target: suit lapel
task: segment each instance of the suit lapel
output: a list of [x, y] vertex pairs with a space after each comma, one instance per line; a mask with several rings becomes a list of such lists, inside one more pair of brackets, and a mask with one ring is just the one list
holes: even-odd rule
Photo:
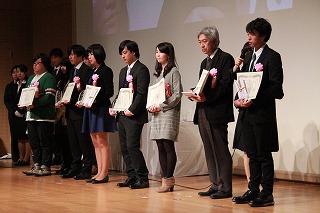
[[217, 64], [220, 58], [221, 53], [221, 49], [218, 49], [212, 60], [210, 65], [210, 69], [215, 67]]
[[269, 49], [268, 45], [265, 45], [265, 46], [259, 58], [256, 63], [257, 64], [258, 63], [262, 63], [262, 62], [266, 56]]
[[[126, 84], [126, 74], [128, 66], [123, 68], [122, 69], [120, 73], [119, 79], [120, 85], [118, 85], [122, 88], [126, 88], [127, 87]], [[122, 83], [121, 81], [122, 79]]]

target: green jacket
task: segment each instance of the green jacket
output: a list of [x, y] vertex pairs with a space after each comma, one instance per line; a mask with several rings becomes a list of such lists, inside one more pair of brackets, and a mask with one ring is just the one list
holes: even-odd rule
[[[56, 87], [56, 83], [55, 79], [53, 75], [47, 72], [38, 80], [39, 84], [38, 88], [39, 90], [39, 96], [34, 98], [33, 105], [35, 107], [30, 109], [30, 116], [29, 120], [27, 117], [27, 120], [42, 121], [54, 121], [55, 119], [55, 101]], [[37, 75], [32, 75], [28, 80], [27, 84], [27, 88], [33, 86], [33, 82], [31, 85], [32, 79]]]

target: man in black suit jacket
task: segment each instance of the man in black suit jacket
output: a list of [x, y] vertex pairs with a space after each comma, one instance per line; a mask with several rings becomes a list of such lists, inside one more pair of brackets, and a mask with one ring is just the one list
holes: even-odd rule
[[68, 137], [70, 145], [70, 149], [72, 154], [72, 162], [70, 170], [66, 173], [61, 175], [62, 178], [73, 178], [77, 180], [89, 179], [91, 176], [92, 164], [94, 155], [94, 151], [93, 146], [90, 135], [86, 133], [81, 132], [82, 128], [83, 118], [83, 109], [76, 106], [78, 99], [80, 93], [85, 89], [89, 76], [91, 72], [91, 68], [83, 63], [83, 57], [85, 53], [84, 47], [80, 45], [72, 45], [68, 50], [69, 59], [71, 63], [75, 69], [71, 70], [70, 75], [70, 82], [74, 82], [74, 77], [76, 76], [80, 78], [79, 84], [76, 84], [71, 97], [70, 103], [67, 104], [66, 114], [67, 120], [67, 127]]
[[[129, 187], [132, 189], [149, 188], [148, 171], [144, 157], [140, 149], [140, 142], [143, 125], [148, 122], [148, 116], [146, 108], [147, 96], [148, 88], [150, 80], [150, 76], [148, 68], [143, 64], [139, 60], [140, 55], [138, 46], [136, 42], [128, 40], [124, 40], [119, 47], [119, 53], [128, 66], [121, 69], [119, 76], [119, 89], [124, 88], [133, 87], [133, 101], [129, 108], [123, 111], [116, 113], [110, 110], [110, 115], [117, 116], [119, 136], [122, 153], [126, 166], [128, 177], [126, 181], [122, 183], [118, 183], [118, 187]], [[127, 76], [132, 77], [132, 82], [127, 82]]]
[[[245, 149], [250, 159], [249, 163], [250, 169], [250, 180], [248, 186], [249, 190], [241, 196], [233, 198], [233, 201], [238, 204], [247, 203], [253, 207], [257, 207], [274, 205], [273, 193], [274, 173], [274, 166], [272, 152], [279, 151], [276, 115], [275, 99], [282, 99], [284, 95], [282, 87], [283, 81], [283, 72], [281, 58], [280, 54], [269, 48], [266, 43], [269, 39], [271, 34], [271, 25], [266, 19], [258, 18], [247, 24], [246, 29], [250, 46], [254, 48], [253, 54], [247, 54], [244, 60], [239, 58], [236, 61], [236, 66], [240, 66], [244, 61], [241, 71], [238, 67], [239, 72], [255, 71], [259, 71], [263, 72], [262, 80], [259, 90], [255, 99], [246, 101], [239, 99], [234, 102], [235, 106], [244, 109], [238, 117], [242, 119], [243, 125], [241, 134], [245, 143]], [[258, 189], [261, 184], [262, 190]]]
[[16, 137], [14, 123], [15, 111], [18, 110], [18, 106], [15, 104], [19, 102], [19, 100], [17, 100], [17, 92], [18, 88], [17, 79], [18, 81], [17, 75], [17, 71], [18, 65], [14, 65], [11, 70], [12, 82], [6, 85], [4, 95], [4, 102], [8, 111], [8, 115], [10, 131], [11, 141], [11, 151], [12, 161], [13, 163], [17, 163], [19, 159], [18, 139]]
[[[63, 58], [63, 51], [59, 48], [53, 48], [50, 52], [50, 58], [51, 62], [52, 70], [48, 70], [55, 78], [55, 79], [58, 85], [58, 82], [61, 78], [62, 73], [60, 64]], [[61, 165], [62, 163], [62, 151], [63, 145], [61, 140], [59, 140], [59, 135], [58, 137], [56, 133], [52, 135], [54, 136], [53, 137], [52, 150], [53, 154], [52, 165]], [[57, 123], [55, 123], [55, 128], [57, 125]]]
[[194, 119], [194, 123], [198, 125], [201, 137], [203, 141], [206, 159], [209, 172], [210, 180], [212, 184], [211, 188], [207, 191], [197, 193], [201, 196], [209, 196], [213, 199], [227, 198], [232, 196], [232, 160], [228, 146], [228, 123], [234, 121], [233, 108], [233, 81], [229, 70], [234, 64], [234, 59], [229, 53], [223, 52], [219, 47], [219, 35], [218, 30], [214, 27], [206, 27], [198, 33], [198, 42], [203, 53], [208, 57], [202, 61], [199, 76], [201, 76], [203, 69], [210, 70], [214, 67], [217, 71], [217, 75], [209, 75], [202, 92], [190, 98], [192, 100], [197, 101], [197, 104]]

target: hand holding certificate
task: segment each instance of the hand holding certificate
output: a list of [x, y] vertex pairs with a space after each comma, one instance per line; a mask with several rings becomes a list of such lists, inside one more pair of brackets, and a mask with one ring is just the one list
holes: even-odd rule
[[248, 100], [248, 96], [246, 87], [245, 83], [243, 79], [239, 80], [235, 80], [235, 84], [237, 91], [239, 99], [244, 99], [242, 100], [246, 101]]
[[86, 85], [86, 89], [79, 94], [79, 98], [77, 104], [83, 106], [90, 108], [92, 105], [95, 99], [101, 88], [101, 87], [92, 86], [90, 85]]
[[114, 111], [123, 111], [129, 108], [132, 103], [133, 97], [132, 89], [130, 88], [121, 88], [117, 97], [114, 102], [112, 109]]
[[194, 98], [201, 93], [202, 93], [203, 89], [205, 85], [209, 75], [209, 71], [208, 71], [204, 69], [203, 69], [202, 73], [198, 82], [195, 88], [191, 91], [186, 92], [182, 92], [182, 94], [186, 96], [190, 99], [190, 98]]
[[75, 82], [69, 82], [67, 86], [61, 100], [60, 101], [64, 103], [69, 103], [71, 99], [72, 94], [75, 86]]
[[20, 98], [18, 105], [20, 107], [26, 107], [32, 105], [33, 101], [37, 88], [38, 87], [28, 87], [30, 88], [26, 88], [22, 89], [22, 90]]
[[240, 72], [242, 73], [237, 73], [237, 77], [238, 81], [240, 84], [240, 90], [244, 85], [246, 90], [247, 95], [247, 99], [251, 99], [249, 100], [255, 99], [260, 87], [261, 82], [262, 78], [263, 72]]
[[164, 78], [162, 78], [159, 82], [153, 85], [148, 88], [148, 92], [147, 103], [146, 108], [148, 108], [153, 105], [158, 105], [162, 103], [166, 100], [165, 89], [165, 85]]

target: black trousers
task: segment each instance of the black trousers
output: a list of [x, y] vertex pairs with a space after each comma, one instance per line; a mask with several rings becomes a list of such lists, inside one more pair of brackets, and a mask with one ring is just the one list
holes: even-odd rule
[[52, 158], [52, 136], [54, 127], [54, 123], [52, 122], [38, 121], [28, 121], [27, 124], [28, 131], [28, 135], [33, 154], [33, 157], [34, 163], [37, 163], [41, 165], [45, 165], [49, 167], [51, 166]]
[[11, 115], [8, 115], [9, 121], [10, 132], [11, 140], [11, 149], [12, 161], [15, 162], [19, 160], [19, 153], [18, 144], [18, 140], [15, 134], [14, 119], [15, 118]]
[[[89, 134], [81, 132], [82, 126], [82, 119], [77, 120], [73, 120], [69, 119], [67, 125], [67, 129], [70, 147], [71, 153], [72, 153], [72, 157], [71, 170], [77, 173], [77, 172], [80, 173], [82, 171], [88, 173], [86, 174], [91, 174], [93, 158], [95, 156], [94, 154], [94, 150], [91, 138]], [[82, 155], [83, 157], [82, 162], [81, 159]]]
[[148, 179], [148, 171], [144, 157], [140, 149], [140, 142], [142, 130], [144, 124], [138, 124], [137, 121], [127, 118], [126, 116], [120, 115], [118, 122], [118, 127], [120, 143], [122, 153], [126, 166], [128, 177], [137, 178], [135, 179], [147, 181]]
[[245, 142], [247, 154], [250, 159], [249, 163], [250, 169], [250, 180], [248, 186], [250, 190], [255, 191], [260, 191], [259, 187], [261, 183], [262, 188], [261, 192], [265, 195], [270, 195], [273, 193], [274, 177], [274, 163], [270, 146], [270, 142], [273, 138], [272, 131], [273, 127], [272, 124], [255, 124], [245, 119], [243, 125], [243, 138]]
[[61, 134], [56, 132], [55, 137], [56, 142], [58, 142], [58, 146], [59, 145], [62, 157], [63, 166], [67, 168], [69, 168], [71, 167], [72, 159], [72, 154], [70, 148], [69, 140], [68, 139], [68, 135], [66, 134]]
[[259, 187], [261, 183], [262, 188], [261, 192], [265, 195], [270, 195], [273, 193], [274, 177], [274, 165], [273, 158], [271, 153], [269, 153], [269, 155], [260, 156], [259, 157], [257, 153], [247, 153], [249, 158], [250, 158], [249, 164], [250, 168], [250, 180], [248, 186], [251, 191], [259, 191]]

